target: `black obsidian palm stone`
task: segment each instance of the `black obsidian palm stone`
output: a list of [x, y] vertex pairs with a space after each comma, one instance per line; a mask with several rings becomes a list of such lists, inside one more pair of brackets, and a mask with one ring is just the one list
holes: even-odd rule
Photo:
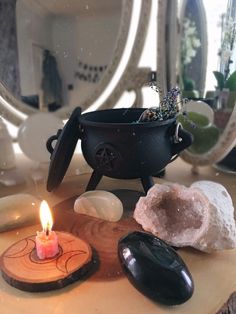
[[175, 305], [184, 303], [192, 296], [194, 288], [192, 277], [184, 262], [174, 249], [158, 238], [147, 233], [141, 232], [134, 232], [129, 234], [120, 240], [118, 246], [118, 254], [123, 268], [130, 282], [142, 293], [153, 300], [168, 305]]

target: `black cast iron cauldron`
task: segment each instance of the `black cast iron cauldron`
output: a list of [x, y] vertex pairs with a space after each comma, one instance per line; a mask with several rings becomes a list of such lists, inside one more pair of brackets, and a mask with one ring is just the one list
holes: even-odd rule
[[[179, 153], [192, 144], [192, 136], [180, 127], [178, 128], [175, 118], [160, 122], [157, 121], [136, 123], [145, 109], [143, 108], [131, 108], [113, 109], [89, 112], [81, 115], [81, 110], [78, 106], [73, 112], [63, 130], [59, 130], [57, 134], [49, 138], [47, 144], [48, 149], [51, 154], [51, 160], [47, 185], [48, 191], [51, 191], [60, 184], [70, 163], [77, 141], [81, 138], [81, 146], [84, 157], [87, 162], [94, 170], [87, 186], [86, 190], [92, 190], [96, 188], [103, 175], [113, 178], [122, 179], [128, 179], [141, 178], [145, 193], [153, 184], [152, 175], [156, 174], [166, 166]], [[53, 141], [58, 140], [54, 149], [53, 147]]]

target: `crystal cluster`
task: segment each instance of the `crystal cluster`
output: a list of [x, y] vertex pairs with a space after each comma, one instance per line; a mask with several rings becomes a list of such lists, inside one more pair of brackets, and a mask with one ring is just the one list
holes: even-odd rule
[[182, 185], [176, 184], [172, 184], [154, 185], [148, 192], [146, 197], [141, 197], [137, 203], [134, 213], [134, 217], [137, 222], [141, 224], [144, 230], [149, 231], [164, 240], [171, 245], [178, 247], [191, 246], [205, 252], [209, 252], [226, 249], [231, 249], [236, 247], [236, 229], [234, 217], [234, 209], [230, 195], [224, 187], [216, 182], [206, 181], [197, 181], [188, 188]]

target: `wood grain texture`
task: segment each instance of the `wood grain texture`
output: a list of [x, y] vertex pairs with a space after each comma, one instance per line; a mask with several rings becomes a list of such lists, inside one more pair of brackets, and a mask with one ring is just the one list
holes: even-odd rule
[[46, 291], [61, 288], [77, 280], [87, 272], [92, 264], [92, 251], [89, 245], [85, 242], [69, 233], [61, 232], [57, 232], [59, 247], [59, 252], [55, 257], [47, 259], [41, 260], [37, 257], [35, 239], [35, 235], [23, 239], [15, 243], [11, 246], [2, 254], [1, 263], [2, 276], [9, 284], [19, 289], [32, 292]]
[[[236, 249], [210, 254], [205, 254], [192, 249], [179, 249], [178, 252], [185, 262], [193, 276], [195, 287], [193, 297], [187, 302], [179, 306], [171, 307], [165, 307], [152, 302], [137, 291], [125, 277], [116, 277], [120, 280], [102, 280], [102, 277], [95, 281], [97, 273], [81, 284], [77, 283], [60, 290], [45, 293], [29, 294], [13, 288], [0, 277], [0, 314], [8, 314], [17, 313], [32, 314], [32, 309], [35, 314], [48, 313], [46, 314], [65, 313], [76, 314], [81, 313], [92, 314], [96, 313], [111, 314], [141, 314], [145, 313], [152, 314], [230, 314], [222, 307], [236, 288]], [[54, 218], [59, 217], [59, 210], [69, 214], [73, 206], [73, 198], [69, 209], [63, 207], [62, 201], [70, 199], [74, 195], [79, 195], [83, 193], [88, 182], [90, 174], [74, 175], [76, 169], [83, 164], [81, 155], [76, 155], [69, 169], [69, 173], [55, 193], [48, 193], [43, 183], [37, 185], [37, 191], [29, 179], [27, 184], [8, 188], [1, 187], [0, 196], [23, 192], [27, 192], [47, 200], [51, 208], [55, 207]], [[169, 182], [176, 182], [187, 185], [199, 180], [212, 180], [223, 184], [231, 195], [236, 207], [236, 183], [235, 176], [225, 174], [211, 167], [200, 167], [198, 176], [191, 174], [191, 166], [179, 158], [167, 167], [165, 180]], [[25, 228], [21, 228], [0, 234], [0, 254], [13, 243], [40, 230], [40, 226], [32, 226]], [[104, 177], [98, 188], [104, 190], [122, 189], [142, 190], [139, 180], [118, 180]], [[19, 169], [29, 176], [31, 163], [22, 154], [22, 160], [18, 160]], [[77, 223], [72, 220], [66, 223], [73, 229]], [[63, 227], [63, 222], [55, 220], [55, 224]], [[155, 178], [156, 182], [164, 182]]]
[[[117, 247], [119, 239], [130, 232], [137, 230], [143, 230], [131, 216], [133, 212], [126, 209], [121, 220], [117, 222], [110, 222], [85, 215], [75, 213], [73, 210], [73, 206], [75, 198], [73, 197], [57, 205], [54, 209], [55, 224], [54, 227], [55, 230], [63, 230], [72, 233], [90, 244], [94, 250], [95, 259], [97, 264], [97, 270], [90, 279], [97, 280], [114, 280], [120, 277], [124, 276], [118, 258], [117, 251]], [[128, 197], [134, 195], [135, 191], [127, 191], [125, 197], [129, 203]]]
[[216, 314], [235, 314], [236, 312], [236, 292], [234, 292], [234, 294], [233, 292], [227, 301], [222, 307]]

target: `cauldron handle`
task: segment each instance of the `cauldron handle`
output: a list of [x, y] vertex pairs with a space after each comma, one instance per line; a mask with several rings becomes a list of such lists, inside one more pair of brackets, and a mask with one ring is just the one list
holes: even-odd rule
[[70, 143], [70, 147], [72, 143], [73, 145], [71, 146], [76, 146], [73, 144], [76, 144], [80, 133], [78, 130], [78, 121], [81, 114], [81, 109], [82, 108], [79, 107], [75, 108], [66, 124], [63, 129], [58, 129], [57, 134], [52, 136], [47, 140], [46, 145], [48, 152], [52, 155], [54, 151], [53, 142], [58, 140], [61, 137], [67, 138], [68, 143], [69, 142], [73, 141]]
[[52, 147], [52, 143], [57, 140], [58, 140], [59, 137], [62, 131], [62, 129], [58, 129], [57, 134], [52, 136], [49, 138], [48, 139], [46, 143], [46, 146], [49, 153], [52, 154], [54, 150], [53, 145]]
[[179, 122], [176, 126], [176, 132], [174, 142], [172, 145], [172, 156], [174, 156], [174, 158], [170, 161], [172, 161], [176, 158], [175, 155], [177, 155], [182, 151], [191, 145], [193, 141], [193, 138], [191, 134], [182, 128], [181, 124]]

